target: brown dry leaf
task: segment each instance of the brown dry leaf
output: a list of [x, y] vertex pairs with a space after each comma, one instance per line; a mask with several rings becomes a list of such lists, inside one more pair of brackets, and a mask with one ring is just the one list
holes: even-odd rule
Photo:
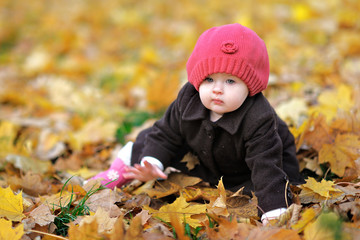
[[7, 180], [8, 185], [14, 190], [18, 190], [23, 189], [24, 193], [28, 194], [32, 196], [36, 196], [45, 194], [51, 192], [52, 188], [51, 184], [49, 181], [45, 181], [42, 179], [42, 175], [29, 171], [19, 177], [16, 175], [8, 177]]
[[198, 158], [190, 152], [186, 154], [181, 161], [182, 162], [186, 162], [186, 167], [190, 170], [194, 169], [196, 165], [200, 164], [200, 162]]
[[76, 200], [74, 194], [71, 193], [66, 191], [61, 191], [60, 193], [54, 194], [50, 196], [40, 196], [40, 201], [47, 206], [48, 206], [49, 209], [55, 210], [60, 209], [61, 206], [65, 206], [69, 204], [70, 201], [74, 201]]
[[52, 222], [54, 222], [55, 216], [51, 211], [54, 208], [50, 208], [48, 205], [42, 204], [40, 205], [30, 212], [30, 216], [34, 219], [35, 223], [36, 223], [41, 226], [46, 226], [50, 224]]
[[51, 188], [51, 183], [47, 181], [44, 181], [42, 176], [41, 174], [33, 173], [29, 171], [24, 174], [26, 175], [21, 176], [21, 188], [22, 186], [24, 192], [30, 195], [35, 196], [42, 195], [47, 193], [50, 192]]
[[351, 201], [338, 204], [336, 207], [341, 211], [338, 212], [342, 212], [345, 214], [347, 214], [349, 211], [352, 215], [352, 218], [354, 221], [360, 219], [360, 199], [358, 198], [354, 200], [356, 201]]
[[201, 182], [203, 180], [200, 178], [191, 176], [181, 173], [176, 172], [172, 172], [168, 177], [168, 179], [167, 180], [176, 184], [184, 188], [186, 187], [195, 185]]
[[129, 227], [126, 232], [124, 240], [142, 240], [144, 239], [143, 234], [143, 228], [141, 216], [136, 215], [132, 220]]
[[358, 135], [350, 134], [338, 134], [336, 137], [334, 142], [330, 144], [323, 144], [320, 150], [319, 155], [319, 163], [329, 162], [331, 166], [331, 171], [341, 177], [344, 175], [345, 167], [356, 168], [355, 161], [360, 155], [360, 140]]
[[320, 176], [324, 173], [323, 172], [319, 164], [318, 158], [317, 157], [313, 158], [315, 159], [305, 158], [303, 160], [306, 164], [305, 163], [305, 168], [306, 168], [314, 172], [318, 175]]
[[221, 178], [219, 181], [217, 189], [218, 189], [219, 196], [218, 197], [214, 197], [210, 199], [210, 203], [208, 204], [206, 204], [207, 211], [210, 213], [226, 217], [229, 216], [229, 212], [228, 212], [226, 204], [227, 198], [226, 191], [225, 189]]
[[55, 170], [60, 171], [70, 170], [71, 171], [78, 171], [81, 167], [83, 163], [83, 161], [78, 155], [74, 154], [67, 158], [59, 158], [54, 165]]
[[111, 240], [124, 239], [125, 231], [125, 229], [123, 215], [121, 215], [115, 222], [113, 228], [110, 233], [104, 235], [107, 236], [109, 240]]
[[117, 220], [117, 218], [112, 218], [109, 216], [109, 212], [105, 211], [103, 208], [99, 207], [96, 211], [94, 215], [90, 216], [86, 216], [80, 221], [79, 225], [80, 227], [84, 225], [85, 224], [91, 224], [92, 220], [93, 222], [95, 217], [97, 224], [98, 222], [98, 233], [101, 234], [109, 232], [112, 230]]
[[154, 188], [147, 189], [147, 190], [143, 192], [146, 193], [150, 196], [148, 197], [157, 198], [162, 198], [173, 194], [179, 192], [182, 187], [172, 182], [168, 181], [160, 181], [162, 182], [157, 182], [157, 184], [155, 184]]
[[219, 196], [218, 190], [214, 188], [208, 187], [202, 188], [204, 187], [188, 187], [181, 190], [182, 195], [183, 194], [187, 201], [195, 201], [201, 199], [208, 201], [213, 198], [215, 197], [215, 198]]
[[252, 199], [251, 197], [247, 195], [243, 195], [242, 192], [242, 188], [235, 193], [231, 196], [227, 198], [226, 202], [228, 211], [231, 215], [233, 213], [240, 217], [245, 218], [257, 218], [258, 212], [257, 203], [257, 199], [255, 195], [253, 195]]
[[305, 128], [304, 131], [301, 135], [297, 145], [298, 150], [300, 146], [305, 143], [306, 144], [314, 148], [315, 150], [320, 151], [321, 147], [326, 143], [331, 143], [332, 141], [332, 137], [330, 134], [330, 129], [328, 125], [324, 116], [322, 115], [315, 117], [315, 115], [311, 115]]
[[106, 211], [110, 213], [110, 218], [118, 217], [122, 214], [122, 210], [114, 203], [118, 202], [122, 202], [121, 201], [123, 197], [117, 193], [117, 192], [110, 189], [103, 189], [91, 195], [86, 201], [87, 205], [91, 211], [96, 212], [98, 208], [102, 208]]

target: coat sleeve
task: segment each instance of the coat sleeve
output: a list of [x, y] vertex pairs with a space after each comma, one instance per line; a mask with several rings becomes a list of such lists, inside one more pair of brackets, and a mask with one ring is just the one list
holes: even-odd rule
[[275, 209], [285, 207], [291, 204], [291, 199], [288, 197], [289, 189], [285, 190], [288, 178], [286, 174], [283, 170], [282, 161], [282, 155], [283, 145], [277, 129], [276, 115], [273, 109], [269, 106], [266, 111], [254, 111], [258, 114], [249, 114], [246, 121], [249, 127], [247, 129], [245, 136], [245, 140], [246, 156], [245, 160], [251, 171], [251, 179], [253, 183], [256, 195], [258, 199], [258, 204], [262, 213]]
[[184, 101], [184, 97], [191, 86], [190, 87], [187, 83], [180, 91], [177, 97], [173, 103], [169, 106], [162, 118], [155, 123], [152, 128], [152, 131], [147, 135], [141, 157], [148, 156], [153, 157], [157, 159], [163, 164], [165, 168], [170, 165], [170, 161], [175, 157], [179, 150], [184, 144], [184, 139], [181, 134], [180, 131], [181, 106], [182, 106], [181, 102]]

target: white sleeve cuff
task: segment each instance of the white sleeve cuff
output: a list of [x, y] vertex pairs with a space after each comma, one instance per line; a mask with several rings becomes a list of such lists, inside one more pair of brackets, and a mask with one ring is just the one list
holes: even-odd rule
[[164, 169], [164, 167], [162, 163], [156, 158], [149, 156], [144, 156], [146, 157], [142, 157], [144, 158], [142, 159], [140, 164], [143, 166], [144, 166], [143, 162], [146, 161], [153, 165], [157, 166], [162, 172]]
[[275, 219], [285, 212], [286, 210], [286, 208], [277, 208], [279, 209], [275, 209], [267, 212], [262, 215], [261, 220], [262, 222], [265, 219], [270, 220]]

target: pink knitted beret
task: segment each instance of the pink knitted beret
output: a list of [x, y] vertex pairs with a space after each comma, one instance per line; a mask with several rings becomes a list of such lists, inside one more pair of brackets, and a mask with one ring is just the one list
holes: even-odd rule
[[255, 32], [248, 28], [236, 23], [212, 28], [207, 30], [200, 36], [190, 57], [186, 65], [189, 82], [198, 90], [201, 83], [208, 75], [215, 73], [227, 73], [238, 77], [243, 80], [249, 90], [249, 96], [252, 96], [264, 90], [267, 86], [269, 75], [269, 60], [267, 50], [264, 42]]

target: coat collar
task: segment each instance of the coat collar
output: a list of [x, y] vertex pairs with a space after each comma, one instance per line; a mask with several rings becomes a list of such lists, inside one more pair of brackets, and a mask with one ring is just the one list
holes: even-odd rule
[[[253, 104], [255, 96], [247, 98], [244, 102], [241, 107], [234, 111], [229, 113], [224, 114], [218, 121], [213, 123], [213, 124], [218, 126], [222, 128], [228, 132], [232, 135], [237, 132], [246, 113], [250, 108]], [[188, 121], [203, 120], [209, 120], [209, 110], [205, 108], [201, 101], [198, 93], [191, 98], [184, 111], [182, 116], [182, 120]]]

